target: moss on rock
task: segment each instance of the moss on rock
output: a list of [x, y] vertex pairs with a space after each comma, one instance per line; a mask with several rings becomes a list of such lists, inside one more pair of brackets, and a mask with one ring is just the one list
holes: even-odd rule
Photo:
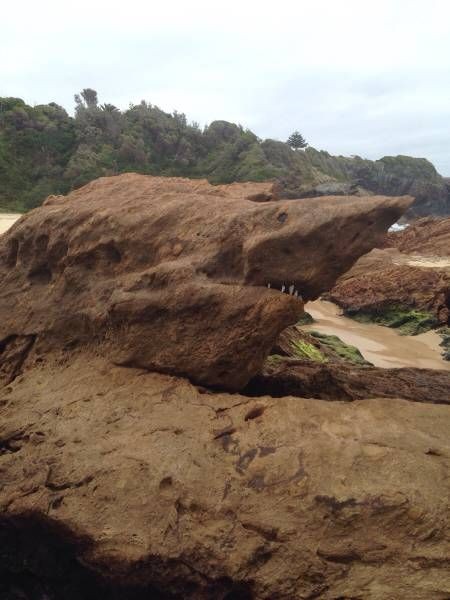
[[316, 362], [327, 362], [327, 359], [321, 351], [316, 347], [312, 344], [303, 340], [299, 339], [292, 342], [294, 353], [298, 358], [309, 360]]
[[310, 335], [317, 339], [321, 345], [328, 349], [333, 355], [346, 362], [361, 365], [371, 365], [371, 363], [366, 360], [358, 349], [354, 346], [347, 344], [341, 340], [338, 336], [326, 334], [311, 330]]
[[345, 310], [345, 315], [363, 323], [374, 323], [398, 329], [402, 335], [417, 335], [425, 332], [437, 327], [439, 323], [434, 315], [428, 312], [411, 309], [406, 307], [392, 306], [390, 307], [382, 308], [375, 310]]

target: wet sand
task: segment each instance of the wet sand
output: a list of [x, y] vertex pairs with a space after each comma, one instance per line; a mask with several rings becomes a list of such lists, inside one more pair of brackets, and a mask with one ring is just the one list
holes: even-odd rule
[[406, 264], [413, 266], [423, 267], [428, 268], [445, 268], [450, 267], [450, 258], [444, 257], [431, 257], [411, 256], [407, 261], [406, 259]]
[[21, 215], [16, 213], [15, 214], [9, 213], [0, 213], [0, 234], [6, 232]]
[[315, 323], [301, 328], [310, 331], [316, 331], [327, 334], [337, 335], [345, 342], [357, 347], [365, 358], [376, 366], [386, 368], [415, 367], [446, 370], [450, 370], [450, 361], [445, 361], [441, 356], [440, 337], [436, 332], [431, 331], [415, 336], [402, 336], [394, 329], [374, 324], [363, 324], [341, 315], [341, 309], [332, 303], [326, 301], [319, 300], [305, 304], [305, 309], [315, 318]]

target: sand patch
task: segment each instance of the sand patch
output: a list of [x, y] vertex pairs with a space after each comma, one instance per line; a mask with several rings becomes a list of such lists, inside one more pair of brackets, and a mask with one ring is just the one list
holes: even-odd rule
[[15, 221], [19, 219], [21, 215], [16, 213], [14, 214], [4, 213], [0, 213], [0, 234], [4, 233], [5, 232], [12, 226]]
[[450, 256], [432, 256], [410, 255], [406, 255], [393, 259], [394, 264], [405, 264], [410, 266], [435, 269], [450, 268]]
[[378, 367], [389, 368], [411, 367], [450, 370], [450, 362], [441, 358], [440, 337], [434, 330], [415, 336], [402, 336], [394, 329], [370, 323], [360, 323], [342, 315], [341, 308], [330, 302], [318, 300], [306, 304], [305, 309], [312, 315], [316, 322], [310, 325], [302, 326], [303, 330], [310, 331], [315, 330], [323, 333], [337, 335], [346, 343], [357, 347], [366, 360]]

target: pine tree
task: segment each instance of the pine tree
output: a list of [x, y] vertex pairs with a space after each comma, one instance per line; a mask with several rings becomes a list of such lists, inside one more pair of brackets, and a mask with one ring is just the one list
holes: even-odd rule
[[295, 150], [306, 148], [308, 145], [304, 138], [303, 137], [298, 131], [294, 131], [289, 137], [287, 141], [288, 145]]

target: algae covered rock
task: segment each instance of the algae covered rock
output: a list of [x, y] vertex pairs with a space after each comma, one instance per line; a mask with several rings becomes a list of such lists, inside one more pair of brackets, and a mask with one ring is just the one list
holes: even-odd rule
[[272, 354], [268, 357], [269, 363], [272, 361], [276, 362], [284, 357], [322, 363], [329, 362], [346, 362], [354, 364], [367, 365], [372, 364], [365, 360], [357, 348], [344, 342], [337, 336], [333, 335], [329, 335], [315, 331], [303, 331], [301, 322], [296, 325], [288, 328], [281, 333], [276, 343], [272, 349]]
[[387, 305], [370, 310], [366, 309], [346, 309], [343, 314], [363, 323], [374, 323], [397, 329], [403, 335], [417, 335], [428, 331], [438, 326], [439, 322], [435, 316], [429, 312], [416, 310], [405, 306], [393, 306]]
[[309, 334], [320, 342], [321, 346], [327, 348], [329, 352], [332, 356], [345, 362], [363, 365], [370, 365], [370, 363], [364, 358], [359, 350], [355, 346], [345, 343], [337, 336], [314, 331], [310, 331]]

